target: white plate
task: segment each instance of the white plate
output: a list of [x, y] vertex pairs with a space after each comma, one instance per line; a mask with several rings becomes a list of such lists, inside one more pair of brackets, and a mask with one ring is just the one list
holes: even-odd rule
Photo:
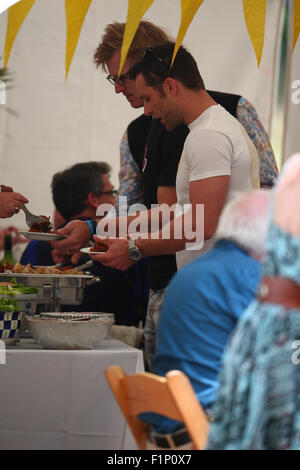
[[99, 252], [91, 251], [91, 247], [85, 247], [87, 248], [82, 248], [80, 251], [83, 253], [91, 255], [105, 254], [107, 252]]
[[19, 233], [28, 239], [33, 240], [49, 241], [58, 240], [65, 238], [67, 237], [58, 234], [52, 233], [32, 232], [26, 232], [20, 231]]

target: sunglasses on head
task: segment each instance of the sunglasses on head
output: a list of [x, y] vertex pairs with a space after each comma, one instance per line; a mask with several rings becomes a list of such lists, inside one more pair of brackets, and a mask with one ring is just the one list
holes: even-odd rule
[[148, 46], [143, 57], [143, 60], [146, 60], [151, 57], [152, 58], [157, 59], [155, 60], [162, 64], [169, 69], [170, 67], [170, 63], [169, 63], [164, 59], [159, 56], [155, 53], [154, 54], [153, 50], [151, 46]]

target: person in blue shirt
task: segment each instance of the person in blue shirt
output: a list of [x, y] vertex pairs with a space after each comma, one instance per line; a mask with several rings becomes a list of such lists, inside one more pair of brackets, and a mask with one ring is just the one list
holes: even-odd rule
[[[209, 410], [216, 399], [219, 384], [218, 375], [221, 365], [223, 351], [228, 339], [241, 315], [254, 298], [261, 278], [261, 261], [264, 255], [268, 218], [269, 190], [254, 190], [249, 192], [240, 193], [226, 205], [220, 219], [217, 231], [217, 242], [212, 250], [180, 269], [171, 282], [167, 291], [158, 325], [157, 348], [153, 361], [153, 373], [163, 376], [169, 371], [174, 369], [183, 371], [189, 378], [200, 402], [204, 409]], [[182, 428], [183, 424], [161, 416], [148, 413], [141, 415], [142, 419], [154, 427], [151, 439], [157, 434], [173, 433]]]

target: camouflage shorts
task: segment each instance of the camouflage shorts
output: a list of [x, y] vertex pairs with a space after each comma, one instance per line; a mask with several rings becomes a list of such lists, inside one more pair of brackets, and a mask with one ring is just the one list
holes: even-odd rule
[[158, 290], [150, 290], [148, 305], [145, 327], [144, 333], [145, 339], [145, 355], [150, 371], [153, 356], [155, 352], [156, 346], [156, 335], [159, 317], [163, 302], [166, 288]]

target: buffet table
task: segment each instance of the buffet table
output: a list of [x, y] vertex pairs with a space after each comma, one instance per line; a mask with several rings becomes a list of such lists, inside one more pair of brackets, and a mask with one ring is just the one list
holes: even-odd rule
[[142, 352], [123, 343], [109, 338], [102, 341], [98, 347], [92, 350], [70, 351], [43, 350], [31, 339], [23, 339], [15, 346], [6, 348], [6, 364], [0, 364], [0, 450], [22, 449], [99, 449], [106, 450], [133, 449], [137, 448], [104, 376], [105, 369], [112, 364], [120, 365], [129, 374], [144, 371]]

